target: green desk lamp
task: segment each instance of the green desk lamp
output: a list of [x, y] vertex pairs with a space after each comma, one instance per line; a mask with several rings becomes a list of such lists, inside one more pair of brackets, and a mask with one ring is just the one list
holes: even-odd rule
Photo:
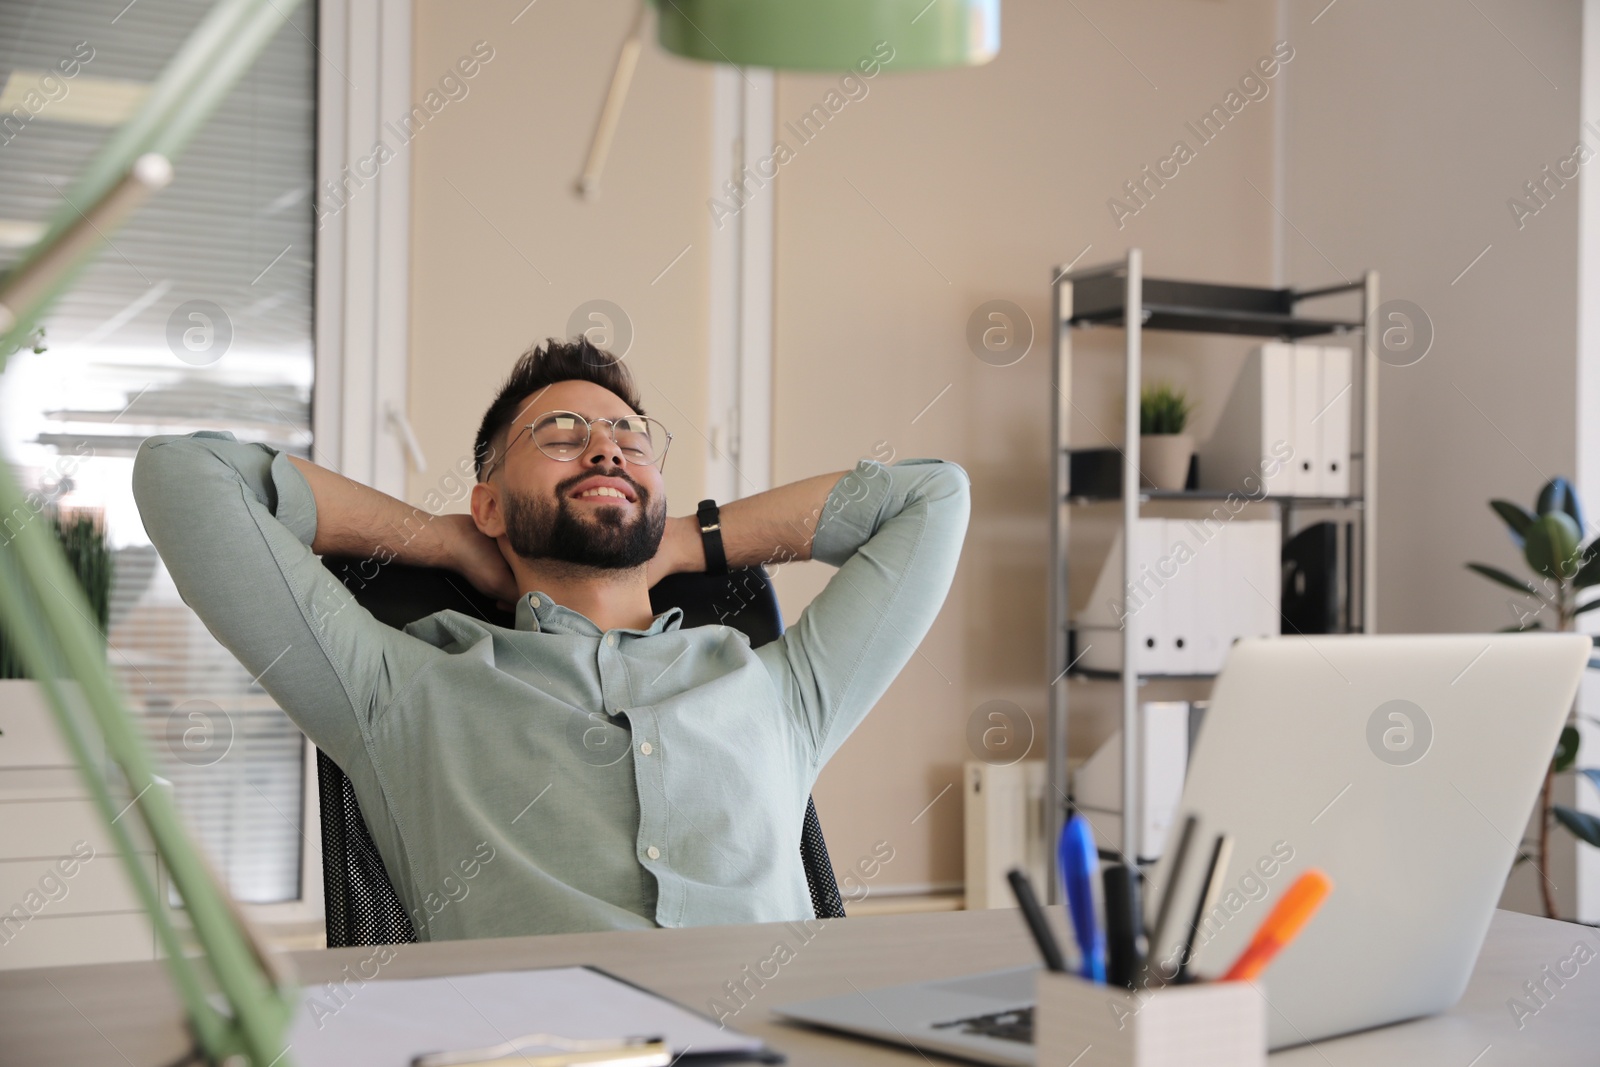
[[[114, 684], [88, 604], [57, 541], [43, 523], [28, 522], [0, 552], [0, 619], [31, 677], [37, 678], [119, 854], [128, 878], [152, 924], [159, 948], [183, 1003], [200, 1054], [213, 1064], [240, 1057], [259, 1067], [289, 1067], [284, 1035], [298, 1003], [298, 992], [257, 940], [183, 827], [168, 791], [156, 787], [151, 757]], [[38, 321], [121, 221], [172, 178], [172, 162], [283, 24], [298, 0], [218, 0], [154, 83], [139, 111], [111, 135], [80, 177], [45, 232], [17, 266], [0, 278], [0, 365], [32, 335]], [[204, 955], [189, 957], [149, 872], [139, 860], [130, 824], [137, 818], [167, 869]], [[133, 800], [119, 803], [93, 754], [96, 731], [125, 780]], [[21, 514], [25, 499], [9, 464], [0, 461], [0, 515]]]
[[919, 70], [982, 65], [994, 58], [1000, 48], [1000, 0], [641, 0], [637, 15], [618, 55], [612, 82], [592, 139], [587, 162], [575, 188], [584, 199], [595, 197], [604, 163], [643, 42], [647, 12], [653, 8], [658, 14], [657, 40], [666, 51], [683, 57], [715, 63], [796, 71], [852, 71], [884, 41], [893, 48], [893, 70]]
[[886, 41], [894, 47], [894, 69], [922, 69], [982, 65], [995, 57], [1000, 45], [1000, 0], [652, 0], [659, 12], [658, 41], [665, 50], [681, 56], [711, 62], [789, 70], [846, 71], [871, 54], [876, 43]]

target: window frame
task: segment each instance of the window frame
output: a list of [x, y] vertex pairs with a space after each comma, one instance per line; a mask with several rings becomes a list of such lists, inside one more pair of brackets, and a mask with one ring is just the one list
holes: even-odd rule
[[[402, 499], [407, 491], [410, 241], [410, 154], [407, 146], [395, 146], [383, 120], [403, 117], [412, 107], [412, 0], [320, 0], [317, 4], [316, 202], [320, 219], [314, 235], [312, 438], [315, 462]], [[302, 854], [299, 901], [242, 906], [247, 917], [263, 926], [309, 926], [326, 922], [316, 750], [303, 738]], [[369, 159], [381, 139], [396, 155], [349, 197], [341, 210], [322, 212], [324, 193]], [[352, 90], [352, 86], [376, 88], [376, 92]]]

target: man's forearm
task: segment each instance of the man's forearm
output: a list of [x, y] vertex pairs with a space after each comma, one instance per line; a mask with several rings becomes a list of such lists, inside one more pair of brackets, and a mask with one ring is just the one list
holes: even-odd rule
[[[798, 481], [718, 506], [725, 555], [730, 569], [809, 559], [815, 531], [830, 493], [847, 471], [839, 471]], [[706, 565], [703, 543], [695, 516], [668, 520], [676, 526], [676, 537], [681, 541], [683, 558], [678, 570], [704, 571]]]
[[370, 558], [426, 566], [447, 566], [448, 524], [459, 521], [462, 516], [435, 515], [303, 459], [290, 456], [290, 461], [307, 480], [316, 504], [317, 524], [312, 550], [318, 554]]

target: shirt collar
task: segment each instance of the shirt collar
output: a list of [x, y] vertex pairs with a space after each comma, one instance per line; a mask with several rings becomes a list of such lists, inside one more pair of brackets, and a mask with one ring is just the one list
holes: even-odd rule
[[[602, 636], [604, 632], [583, 614], [554, 602], [547, 594], [538, 589], [524, 595], [516, 604], [514, 629], [522, 631], [580, 634], [596, 637]], [[675, 606], [656, 614], [647, 629], [619, 628], [620, 632], [642, 636], [656, 634], [680, 628], [683, 616], [682, 608]]]

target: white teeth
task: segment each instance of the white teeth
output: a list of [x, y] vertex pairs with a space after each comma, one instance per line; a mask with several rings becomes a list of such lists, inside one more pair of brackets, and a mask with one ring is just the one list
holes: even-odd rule
[[580, 498], [595, 496], [612, 496], [626, 500], [625, 494], [615, 488], [609, 487], [596, 487], [585, 491], [579, 494]]

